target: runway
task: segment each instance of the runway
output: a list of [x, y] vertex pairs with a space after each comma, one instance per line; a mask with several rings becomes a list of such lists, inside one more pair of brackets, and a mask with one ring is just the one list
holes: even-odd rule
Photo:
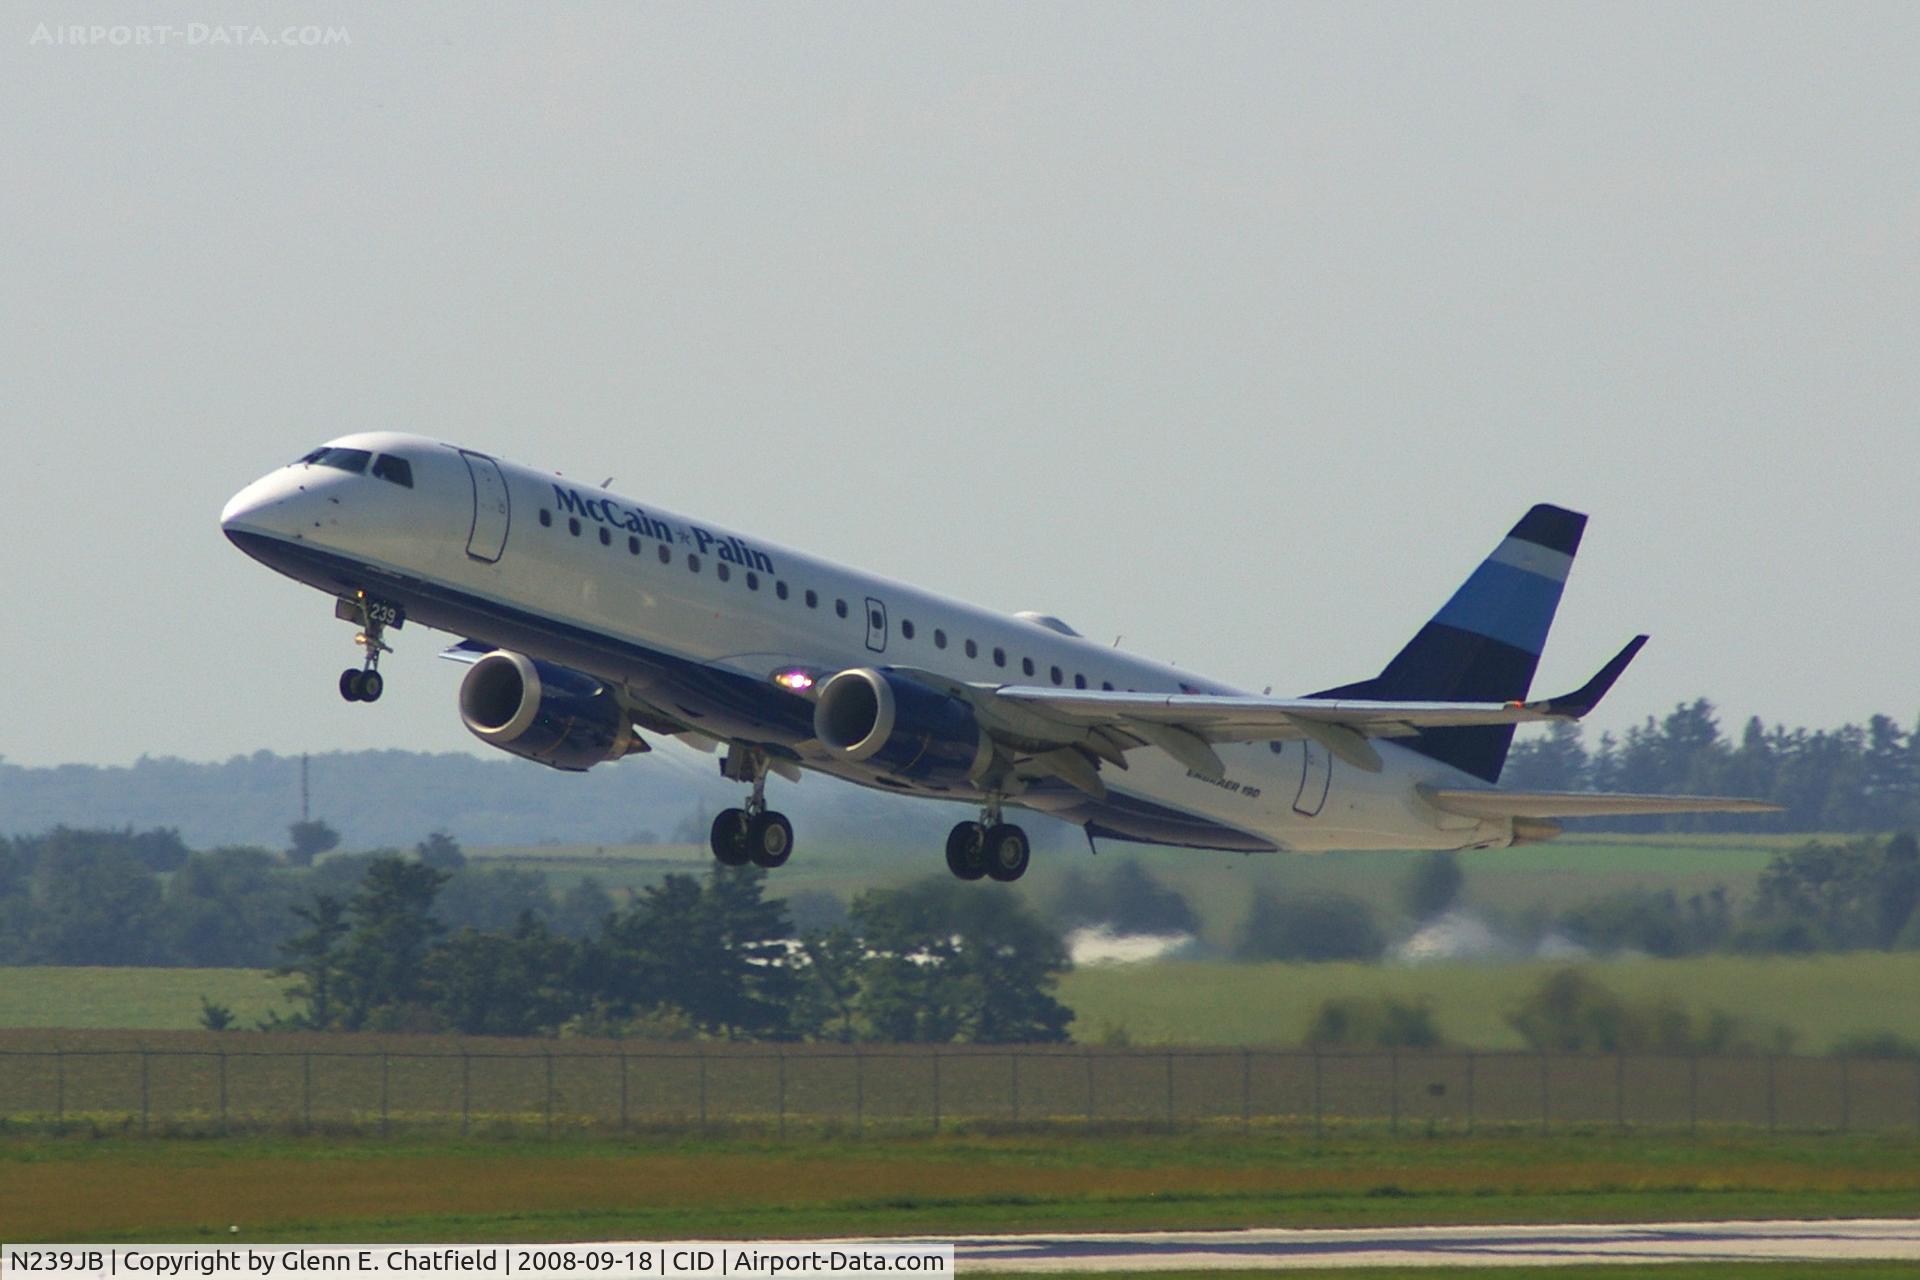
[[1366, 1267], [1443, 1267], [1503, 1265], [1645, 1264], [1693, 1261], [1771, 1261], [1920, 1260], [1920, 1219], [1722, 1222], [1280, 1230], [1276, 1229], [1108, 1234], [977, 1236], [956, 1237], [956, 1269], [969, 1272], [1085, 1272], [1133, 1270]]

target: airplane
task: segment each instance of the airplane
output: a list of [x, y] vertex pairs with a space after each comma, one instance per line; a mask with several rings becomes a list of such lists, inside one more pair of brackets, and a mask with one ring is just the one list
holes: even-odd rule
[[387, 638], [412, 623], [460, 637], [442, 656], [468, 664], [457, 697], [463, 724], [486, 744], [562, 771], [581, 771], [650, 749], [647, 732], [720, 754], [721, 775], [747, 789], [744, 803], [716, 815], [709, 844], [720, 864], [780, 867], [795, 849], [791, 822], [767, 804], [768, 775], [796, 782], [809, 770], [899, 795], [964, 802], [980, 815], [952, 827], [944, 855], [960, 880], [1018, 881], [1030, 865], [1031, 841], [1007, 810], [1026, 809], [1082, 826], [1088, 838], [1251, 853], [1492, 848], [1552, 838], [1564, 817], [1774, 809], [1758, 801], [1725, 797], [1511, 791], [1497, 786], [1517, 724], [1581, 719], [1601, 700], [1647, 640], [1637, 635], [1579, 690], [1528, 701], [1530, 685], [1587, 518], [1546, 503], [1530, 508], [1442, 607], [1374, 677], [1297, 697], [1255, 695], [1091, 641], [1052, 615], [990, 611], [473, 449], [409, 434], [374, 432], [336, 438], [244, 487], [220, 515], [224, 536], [260, 563], [335, 598], [335, 616], [355, 624], [363, 661], [339, 675], [340, 696], [368, 704], [381, 698]]

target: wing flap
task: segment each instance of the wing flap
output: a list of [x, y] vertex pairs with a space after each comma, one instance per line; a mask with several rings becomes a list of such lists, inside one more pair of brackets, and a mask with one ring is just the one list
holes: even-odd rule
[[1422, 787], [1421, 794], [1436, 807], [1450, 813], [1473, 818], [1514, 818], [1537, 819], [1641, 815], [1703, 812], [1746, 813], [1779, 812], [1782, 806], [1750, 798], [1659, 794], [1503, 791], [1495, 789], [1439, 789]]

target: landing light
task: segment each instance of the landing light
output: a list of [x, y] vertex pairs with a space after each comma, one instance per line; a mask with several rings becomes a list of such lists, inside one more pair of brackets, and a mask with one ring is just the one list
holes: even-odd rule
[[795, 669], [779, 672], [773, 678], [775, 683], [793, 692], [804, 692], [812, 688], [814, 684], [813, 677], [804, 670]]

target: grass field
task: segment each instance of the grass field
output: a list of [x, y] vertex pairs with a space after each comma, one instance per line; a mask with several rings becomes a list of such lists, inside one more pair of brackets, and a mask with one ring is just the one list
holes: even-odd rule
[[507, 1141], [238, 1138], [223, 1142], [0, 1138], [0, 1237], [12, 1241], [226, 1241], [237, 1224], [239, 1241], [519, 1240], [785, 1236], [1085, 1229], [1863, 1216], [1909, 1216], [1920, 1211], [1920, 1143], [1911, 1138], [1821, 1137], [1700, 1140], [1613, 1137], [1287, 1140], [1220, 1136], [1108, 1137], [973, 1134], [910, 1140], [813, 1139], [803, 1143], [703, 1141]]
[[[1387, 996], [1431, 999], [1441, 1032], [1453, 1043], [1480, 1049], [1514, 1049], [1526, 1047], [1503, 1017], [1557, 965], [1533, 961], [1517, 963], [1463, 963], [1415, 967], [1359, 964], [1255, 965], [1181, 963], [1087, 968], [1066, 975], [1060, 998], [1076, 1011], [1075, 1036], [1094, 1041], [1109, 1029], [1123, 1029], [1135, 1043], [1204, 1044], [1296, 1043], [1321, 1002], [1333, 996]], [[1798, 958], [1714, 956], [1673, 960], [1644, 959], [1589, 962], [1587, 971], [1626, 997], [1670, 996], [1694, 1012], [1721, 1009], [1747, 1021], [1758, 1033], [1782, 1025], [1794, 1033], [1797, 1052], [1824, 1052], [1842, 1035], [1885, 1029], [1920, 1039], [1920, 953], [1862, 953]]]
[[231, 1008], [239, 1026], [251, 1028], [270, 1012], [287, 1010], [282, 992], [289, 980], [272, 978], [263, 970], [69, 967], [33, 966], [0, 969], [0, 1028], [41, 1028], [175, 1030], [200, 1027], [202, 997]]
[[[1418, 967], [1352, 964], [1246, 965], [1179, 962], [1080, 969], [1066, 975], [1059, 995], [1078, 1015], [1072, 1030], [1078, 1039], [1096, 1044], [1120, 1029], [1137, 1045], [1281, 1045], [1297, 1043], [1321, 1001], [1341, 995], [1431, 999], [1440, 1028], [1452, 1044], [1490, 1050], [1525, 1047], [1503, 1018], [1555, 965], [1530, 961], [1513, 963], [1459, 963]], [[1826, 1052], [1840, 1036], [1884, 1029], [1920, 1041], [1920, 953], [1854, 953], [1803, 958], [1711, 957], [1590, 962], [1589, 971], [1627, 997], [1670, 996], [1697, 1013], [1718, 1008], [1746, 1020], [1762, 1039], [1776, 1025], [1791, 1030], [1795, 1052]], [[199, 1026], [201, 995], [234, 1008], [241, 1027], [253, 1027], [269, 1010], [284, 1009], [283, 981], [256, 970], [0, 968], [0, 1028], [180, 1030]]]

